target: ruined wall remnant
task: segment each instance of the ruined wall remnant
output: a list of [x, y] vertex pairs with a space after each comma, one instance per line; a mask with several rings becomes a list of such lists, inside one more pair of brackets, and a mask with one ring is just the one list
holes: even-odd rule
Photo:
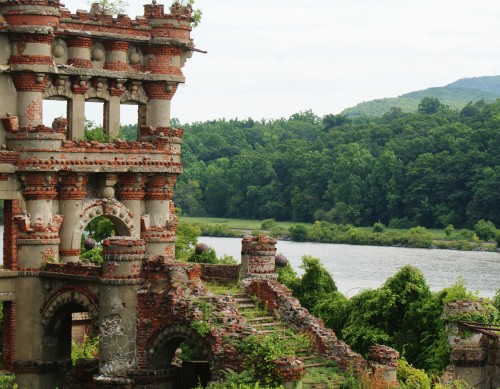
[[[174, 261], [177, 220], [172, 199], [174, 182], [183, 169], [180, 159], [183, 131], [170, 127], [170, 105], [179, 84], [185, 81], [182, 68], [195, 49], [190, 36], [192, 19], [190, 7], [177, 7], [172, 12], [156, 2], [144, 5], [144, 15], [133, 19], [126, 15], [113, 16], [99, 12], [95, 7], [88, 11], [78, 10], [74, 15], [57, 0], [1, 0], [0, 11], [3, 21], [0, 26], [0, 196], [5, 205], [4, 263], [6, 275], [0, 279], [0, 291], [9, 289], [4, 298], [3, 365], [15, 373], [20, 387], [41, 388], [65, 387], [71, 380], [57, 370], [56, 360], [69, 357], [73, 313], [86, 312], [91, 319], [93, 331], [100, 335], [101, 352], [98, 371], [88, 370], [82, 377], [99, 377], [92, 385], [99, 387], [125, 387], [135, 380], [151, 383], [154, 379], [141, 379], [138, 367], [137, 330], [137, 292], [144, 283], [143, 260]], [[89, 222], [102, 215], [114, 223], [116, 238], [104, 243], [105, 261], [102, 267], [80, 263], [81, 241]], [[107, 143], [84, 140], [87, 102], [101, 102], [104, 132], [112, 140]], [[128, 143], [118, 138], [120, 127], [120, 107], [124, 104], [137, 112], [138, 138]], [[43, 103], [48, 100], [59, 100], [66, 114], [47, 124]], [[70, 371], [61, 365], [59, 371]]]

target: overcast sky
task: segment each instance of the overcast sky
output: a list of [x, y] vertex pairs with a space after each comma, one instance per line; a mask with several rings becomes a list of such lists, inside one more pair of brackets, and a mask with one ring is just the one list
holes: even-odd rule
[[[195, 53], [183, 69], [187, 83], [180, 87], [172, 103], [172, 117], [178, 117], [182, 123], [222, 118], [258, 119], [288, 117], [294, 113], [310, 109], [320, 116], [341, 111], [360, 102], [377, 98], [394, 97], [415, 90], [444, 85], [461, 78], [500, 74], [500, 1], [493, 0], [230, 0], [196, 0], [196, 6], [203, 10], [202, 22], [192, 33], [196, 46], [209, 54]], [[143, 14], [143, 1], [132, 0], [127, 11], [132, 16]], [[73, 13], [78, 9], [90, 9], [82, 0], [62, 0]], [[124, 121], [135, 122], [135, 113]]]

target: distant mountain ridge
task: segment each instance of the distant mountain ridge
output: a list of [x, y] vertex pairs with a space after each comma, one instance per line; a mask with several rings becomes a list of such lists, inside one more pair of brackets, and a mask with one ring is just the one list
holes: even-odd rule
[[388, 98], [378, 99], [360, 103], [353, 107], [345, 109], [342, 114], [352, 117], [365, 116], [381, 116], [393, 107], [399, 107], [405, 112], [412, 112], [416, 111], [419, 103], [424, 97], [436, 97], [444, 104], [452, 108], [461, 109], [469, 102], [483, 100], [487, 102], [495, 101], [500, 95], [500, 76], [481, 76], [483, 77], [464, 78], [442, 87], [433, 87], [423, 90], [410, 92], [394, 98]]

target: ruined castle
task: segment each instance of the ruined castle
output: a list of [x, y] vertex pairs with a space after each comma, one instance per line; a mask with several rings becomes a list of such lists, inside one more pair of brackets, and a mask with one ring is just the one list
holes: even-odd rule
[[[238, 297], [210, 295], [203, 284], [204, 279], [235, 283], [243, 273], [248, 294], [255, 295], [292, 328], [309, 334], [319, 351], [344, 368], [368, 366], [368, 362], [336, 338], [335, 334], [300, 306], [287, 289], [276, 282], [274, 270], [275, 241], [266, 237], [244, 238], [241, 267], [174, 263], [177, 220], [172, 199], [174, 182], [183, 169], [180, 159], [183, 130], [170, 127], [170, 103], [179, 85], [185, 81], [181, 68], [196, 49], [190, 38], [192, 17], [190, 8], [175, 2], [169, 9], [155, 2], [144, 6], [144, 16], [132, 19], [125, 15], [111, 16], [94, 7], [89, 12], [80, 10], [73, 14], [57, 0], [1, 0], [0, 11], [4, 21], [0, 24], [0, 197], [4, 201], [4, 269], [0, 271], [0, 300], [3, 304], [3, 368], [15, 374], [20, 388], [173, 388], [178, 370], [172, 363], [175, 351], [181, 342], [186, 340], [197, 347], [208, 380], [220, 378], [224, 369], [241, 367], [241, 356], [230, 338], [242, 338], [257, 330], [238, 312]], [[89, 222], [100, 216], [108, 218], [114, 226], [117, 235], [103, 242], [104, 263], [99, 266], [80, 261], [82, 237]], [[70, 358], [72, 339], [81, 331], [99, 335], [99, 355], [72, 364]], [[101, 103], [104, 130], [111, 142], [84, 141], [87, 102]], [[387, 381], [394, 383], [397, 352], [378, 345], [373, 350], [373, 363]], [[130, 142], [118, 139], [122, 104], [137, 111], [137, 140]], [[65, 105], [66, 114], [50, 123], [44, 123], [43, 108], [46, 100], [56, 100]], [[204, 318], [200, 301], [211, 306], [211, 314], [217, 323], [203, 335], [190, 324]], [[295, 365], [284, 360], [285, 382]]]

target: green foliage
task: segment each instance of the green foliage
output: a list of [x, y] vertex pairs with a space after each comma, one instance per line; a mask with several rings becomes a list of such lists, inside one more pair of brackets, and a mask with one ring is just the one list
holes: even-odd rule
[[99, 336], [93, 337], [88, 337], [82, 342], [76, 342], [72, 339], [71, 356], [73, 365], [75, 365], [77, 359], [82, 359], [97, 358], [99, 350]]
[[385, 228], [385, 225], [383, 223], [377, 222], [373, 224], [373, 232], [376, 233], [380, 233], [384, 232]]
[[483, 219], [480, 219], [474, 226], [474, 230], [478, 237], [483, 240], [487, 241], [495, 239], [497, 232], [495, 225], [491, 221], [487, 221]]
[[308, 256], [303, 256], [301, 267], [304, 271], [304, 273], [296, 290], [296, 292], [302, 305], [308, 309], [312, 309], [318, 299], [326, 298], [336, 291], [337, 293], [337, 287], [330, 273], [324, 268], [319, 259]]
[[451, 236], [455, 231], [454, 226], [451, 224], [449, 224], [444, 230], [445, 233], [447, 237], [451, 237]]
[[442, 105], [438, 98], [428, 96], [430, 97], [426, 97], [421, 100], [418, 106], [418, 112], [424, 114], [428, 114], [428, 115], [437, 113], [443, 106]]
[[178, 0], [174, 1], [173, 5], [179, 5], [182, 7], [189, 7], [192, 11], [192, 15], [193, 21], [192, 23], [193, 27], [197, 27], [200, 23], [202, 18], [203, 12], [199, 9], [195, 9], [193, 8], [195, 1], [196, 0]]
[[[183, 148], [185, 171], [176, 184], [175, 200], [188, 215], [260, 220], [270, 219], [292, 221], [296, 224], [320, 221], [322, 225], [311, 233], [316, 239], [325, 227], [323, 223], [350, 224], [357, 226], [373, 226], [376, 221], [394, 228], [409, 228], [417, 226], [442, 229], [451, 223], [457, 229], [472, 226], [482, 218], [500, 226], [500, 212], [497, 189], [500, 182], [500, 144], [497, 139], [500, 122], [500, 102], [470, 104], [460, 112], [446, 108], [443, 101], [434, 114], [408, 113], [394, 110], [379, 118], [349, 120], [328, 115], [322, 120], [309, 111], [272, 121], [236, 120], [218, 120], [186, 125]], [[305, 231], [299, 231], [298, 239], [303, 239]], [[363, 234], [361, 240], [373, 239]]]
[[[111, 137], [105, 134], [104, 128], [96, 126], [96, 124], [92, 121], [86, 120], [85, 123], [84, 140], [89, 141], [96, 141], [102, 143], [106, 143], [111, 141], [112, 139]], [[106, 2], [108, 0], [100, 0]]]
[[261, 225], [261, 229], [266, 230], [270, 230], [276, 227], [277, 225], [275, 219], [271, 218], [270, 219], [266, 219], [262, 221]]
[[195, 252], [188, 258], [188, 262], [198, 263], [217, 264], [234, 265], [238, 262], [231, 256], [225, 256], [218, 258], [214, 249], [210, 248], [199, 254]]
[[427, 231], [425, 227], [418, 226], [410, 229], [409, 232], [407, 245], [409, 247], [413, 247], [430, 248], [432, 245], [432, 235]]
[[13, 375], [2, 375], [4, 374], [0, 375], [0, 389], [8, 389], [17, 388], [17, 385], [14, 384], [15, 378], [15, 376]]
[[91, 0], [86, 2], [91, 5], [96, 4], [99, 12], [107, 14], [116, 15], [125, 12], [127, 5], [128, 7], [128, 2], [121, 0]]
[[306, 240], [308, 231], [306, 226], [302, 225], [294, 225], [289, 228], [289, 233], [292, 240], [295, 241], [301, 242]]
[[411, 365], [404, 359], [400, 359], [397, 371], [397, 377], [402, 389], [431, 389], [431, 380], [423, 370], [415, 368]]
[[82, 260], [86, 260], [96, 265], [100, 266], [103, 262], [103, 250], [102, 246], [97, 246], [90, 250], [86, 250], [85, 248], [82, 248], [82, 254], [80, 255], [80, 259]]
[[204, 320], [201, 320], [197, 321], [193, 321], [190, 325], [190, 327], [196, 331], [200, 336], [204, 337], [210, 333], [211, 329], [211, 324], [208, 322]]
[[278, 282], [288, 287], [293, 291], [297, 292], [300, 285], [300, 278], [289, 263], [284, 267], [277, 267], [278, 278]]
[[500, 289], [496, 291], [493, 301], [493, 303], [497, 310], [500, 311]]
[[190, 225], [186, 223], [181, 220], [178, 225], [177, 232], [177, 239], [175, 243], [175, 257], [177, 261], [187, 262], [190, 257], [194, 254], [194, 250], [196, 246], [199, 235], [200, 236], [201, 232], [200, 228], [196, 226]]
[[275, 366], [272, 362], [282, 356], [294, 356], [295, 352], [296, 340], [286, 341], [276, 333], [265, 336], [250, 335], [241, 342], [240, 350], [245, 354], [243, 369], [252, 371], [256, 380], [262, 384], [274, 386], [281, 384], [280, 379], [274, 375], [274, 370]]
[[91, 220], [88, 224], [83, 235], [82, 239], [89, 237], [93, 239], [98, 243], [100, 243], [105, 239], [115, 235], [115, 228], [112, 222], [104, 216], [100, 216]]
[[497, 251], [498, 250], [500, 249], [500, 231], [497, 231], [495, 238], [496, 243], [497, 247]]
[[[103, 240], [111, 236], [115, 235], [115, 228], [112, 222], [104, 216], [99, 216], [88, 223], [82, 236], [81, 243], [81, 253], [80, 258], [97, 265], [101, 265], [103, 261], [103, 249], [101, 245]], [[83, 243], [88, 238], [93, 238], [96, 242], [96, 246], [92, 249], [89, 250], [85, 248]]]

